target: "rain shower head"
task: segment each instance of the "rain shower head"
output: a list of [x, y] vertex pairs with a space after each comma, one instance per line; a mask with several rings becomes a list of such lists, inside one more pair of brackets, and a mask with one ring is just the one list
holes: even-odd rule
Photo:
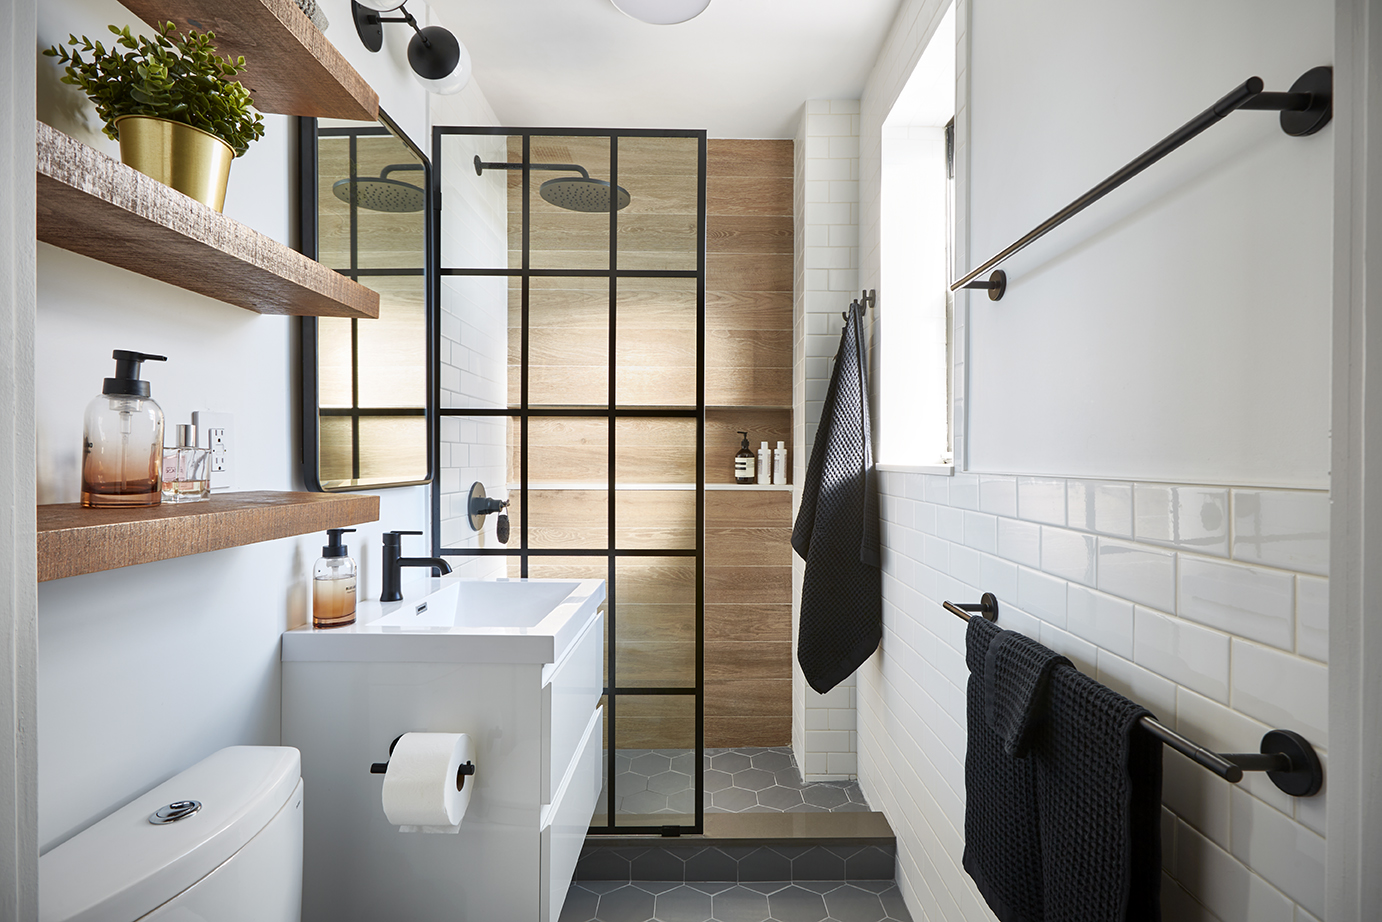
[[[552, 164], [534, 163], [528, 165], [531, 170], [580, 172], [580, 177], [564, 177], [546, 181], [539, 187], [539, 194], [544, 201], [563, 209], [587, 213], [607, 213], [610, 209], [612, 193], [617, 210], [621, 210], [629, 205], [631, 197], [628, 191], [622, 187], [613, 186], [608, 182], [591, 178], [587, 170], [576, 164]], [[483, 175], [484, 169], [522, 170], [523, 163], [484, 162], [478, 155], [473, 159], [477, 175]]]
[[401, 213], [422, 211], [425, 206], [425, 192], [421, 187], [386, 177], [392, 172], [403, 171], [421, 171], [425, 168], [420, 164], [392, 164], [384, 168], [378, 177], [362, 177], [355, 179], [342, 179], [333, 184], [332, 189], [334, 196], [343, 202], [350, 203], [353, 191], [356, 204], [362, 208], [380, 212]]

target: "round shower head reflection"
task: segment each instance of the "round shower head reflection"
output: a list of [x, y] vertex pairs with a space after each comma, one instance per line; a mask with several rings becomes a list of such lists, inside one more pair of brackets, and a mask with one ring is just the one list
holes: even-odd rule
[[423, 171], [422, 164], [394, 164], [385, 167], [378, 177], [363, 177], [355, 179], [342, 179], [333, 184], [332, 191], [336, 198], [350, 204], [353, 194], [355, 202], [359, 207], [374, 211], [393, 213], [419, 212], [425, 208], [425, 191], [416, 185], [388, 178], [390, 172], [405, 171]]
[[611, 203], [611, 192], [615, 189], [615, 203], [618, 210], [627, 207], [631, 200], [629, 192], [622, 187], [612, 187], [609, 182], [586, 177], [565, 177], [545, 181], [538, 192], [544, 201], [561, 208], [578, 212], [592, 213], [609, 212]]

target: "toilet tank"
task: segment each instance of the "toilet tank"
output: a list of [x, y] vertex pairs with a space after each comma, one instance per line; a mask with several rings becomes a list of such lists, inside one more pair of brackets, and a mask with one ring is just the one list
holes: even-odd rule
[[[39, 858], [39, 922], [178, 922], [192, 919], [201, 922], [296, 922], [300, 919], [302, 868], [302, 789], [299, 750], [287, 747], [240, 746], [223, 749], [163, 783]], [[150, 819], [168, 805], [181, 805], [170, 813], [183, 817], [154, 824]], [[185, 802], [200, 802], [194, 812]]]

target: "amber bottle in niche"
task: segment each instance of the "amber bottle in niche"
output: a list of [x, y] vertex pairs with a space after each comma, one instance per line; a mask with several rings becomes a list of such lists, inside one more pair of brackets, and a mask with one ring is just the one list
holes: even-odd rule
[[160, 504], [164, 416], [160, 407], [150, 396], [149, 382], [139, 379], [143, 361], [166, 361], [167, 357], [115, 349], [116, 372], [114, 377], [105, 379], [102, 393], [89, 404], [85, 417], [82, 474], [81, 505], [91, 507], [153, 506]]

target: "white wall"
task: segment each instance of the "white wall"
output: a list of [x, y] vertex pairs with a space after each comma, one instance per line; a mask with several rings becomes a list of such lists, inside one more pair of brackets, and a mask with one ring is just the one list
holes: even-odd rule
[[12, 426], [0, 429], [0, 721], [6, 728], [0, 736], [0, 920], [36, 919], [38, 890], [37, 859], [38, 830], [37, 763], [37, 625], [33, 415], [34, 390], [35, 244], [33, 70], [29, 58], [35, 37], [35, 8], [30, 2], [10, 2], [0, 7], [0, 21], [5, 37], [0, 63], [0, 159], [5, 177], [0, 182], [0, 345], [0, 405], [11, 409]]
[[[1306, 141], [1285, 137], [1270, 114], [1240, 113], [1011, 263], [1008, 295], [995, 305], [982, 295], [959, 301], [954, 324], [957, 475], [884, 473], [885, 623], [883, 649], [858, 672], [859, 776], [870, 803], [887, 814], [899, 838], [898, 877], [914, 916], [937, 921], [993, 918], [962, 868], [965, 719], [963, 624], [939, 608], [941, 600], [998, 594], [1003, 625], [1038, 638], [1191, 737], [1219, 750], [1252, 750], [1269, 726], [1299, 730], [1325, 752], [1330, 741], [1327, 700], [1329, 290], [1333, 127]], [[1180, 3], [1115, 9], [1084, 0], [1034, 7], [1009, 0], [959, 0], [957, 27], [957, 272], [1003, 246], [1253, 72], [1281, 90], [1306, 68], [1332, 60], [1333, 11], [1329, 3]], [[1164, 916], [1175, 920], [1311, 920], [1323, 914], [1326, 793], [1304, 801], [1285, 797], [1259, 775], [1231, 787], [1168, 751], [1164, 795]], [[942, 14], [942, 0], [905, 1], [863, 96], [860, 176], [862, 285], [880, 278], [881, 124]], [[1080, 86], [1077, 111], [1061, 106], [1057, 86]]]
[[[807, 100], [794, 146], [794, 235], [793, 444], [800, 446], [793, 460], [793, 511], [799, 508], [807, 464], [814, 443], [843, 323], [840, 315], [859, 294], [858, 203], [859, 105], [857, 100]], [[853, 675], [822, 696], [810, 688], [795, 657], [804, 562], [793, 552], [793, 707], [792, 744], [800, 771], [807, 780], [852, 779], [857, 767], [855, 728], [855, 680]]]
[[[47, 849], [147, 789], [220, 747], [242, 743], [275, 744], [279, 741], [279, 634], [308, 617], [307, 582], [325, 536], [310, 535], [42, 584], [39, 595], [39, 841]], [[40, 502], [75, 502], [83, 410], [110, 369], [112, 348], [134, 348], [167, 355], [170, 361], [146, 365], [147, 379], [171, 426], [200, 407], [228, 411], [235, 416], [236, 490], [301, 490], [297, 409], [297, 321], [254, 314], [49, 246], [38, 246], [37, 403]], [[232, 167], [226, 213], [283, 242], [292, 240], [296, 166], [294, 120], [268, 115], [266, 137]], [[426, 150], [428, 146], [429, 98], [407, 70], [402, 29], [391, 30], [383, 53], [370, 55], [353, 34], [347, 0], [323, 3], [332, 25], [328, 35], [380, 94], [382, 107]], [[349, 543], [361, 567], [360, 595], [366, 598], [379, 591], [381, 530], [428, 527], [428, 487], [381, 490], [381, 521], [362, 527]], [[107, 23], [131, 23], [135, 18], [115, 0], [53, 0], [39, 10], [38, 43], [42, 48], [74, 32], [98, 37]], [[118, 149], [97, 131], [94, 114], [74, 88], [63, 86], [50, 59], [39, 59], [39, 117], [110, 153]], [[465, 92], [470, 104], [484, 104], [475, 87]]]

